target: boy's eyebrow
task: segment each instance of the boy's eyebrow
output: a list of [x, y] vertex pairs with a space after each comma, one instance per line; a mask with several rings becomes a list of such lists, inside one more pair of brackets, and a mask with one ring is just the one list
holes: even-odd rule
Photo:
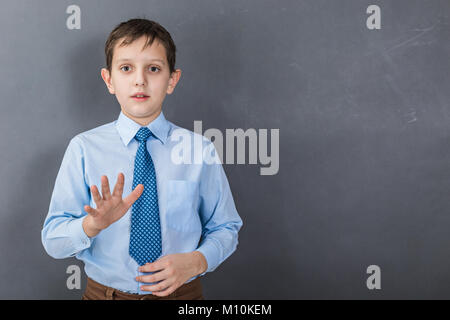
[[[154, 58], [156, 59], [150, 59], [147, 61], [157, 61], [163, 64], [164, 66], [165, 62], [161, 59]], [[132, 61], [132, 59], [124, 58], [120, 59], [119, 60], [118, 58], [117, 63], [128, 61]]]

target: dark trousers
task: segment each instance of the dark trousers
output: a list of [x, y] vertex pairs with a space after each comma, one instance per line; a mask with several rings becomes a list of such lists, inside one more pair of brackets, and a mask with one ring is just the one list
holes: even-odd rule
[[109, 287], [103, 285], [93, 280], [88, 277], [86, 289], [82, 297], [82, 300], [204, 300], [200, 278], [197, 278], [188, 283], [186, 283], [169, 295], [164, 297], [156, 296], [152, 294], [144, 294], [144, 295], [128, 293]]

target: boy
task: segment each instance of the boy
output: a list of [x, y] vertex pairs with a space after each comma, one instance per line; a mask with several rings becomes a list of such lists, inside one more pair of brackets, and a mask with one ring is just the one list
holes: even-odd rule
[[[83, 299], [203, 299], [199, 277], [213, 270], [234, 252], [242, 222], [236, 210], [227, 179], [220, 163], [174, 164], [171, 152], [176, 143], [173, 138], [176, 129], [194, 138], [195, 134], [166, 120], [162, 111], [162, 104], [166, 94], [172, 94], [182, 72], [175, 68], [175, 45], [169, 33], [158, 23], [144, 19], [132, 19], [117, 26], [110, 34], [105, 45], [107, 68], [102, 68], [101, 75], [110, 93], [116, 95], [121, 111], [117, 120], [77, 135], [69, 143], [57, 176], [48, 212], [42, 231], [42, 243], [48, 254], [57, 259], [74, 256], [84, 262], [88, 280]], [[109, 185], [109, 178], [118, 176], [112, 194]], [[201, 136], [204, 147], [211, 147], [211, 142]], [[193, 155], [203, 150], [192, 150]], [[96, 185], [101, 185], [101, 193]]]

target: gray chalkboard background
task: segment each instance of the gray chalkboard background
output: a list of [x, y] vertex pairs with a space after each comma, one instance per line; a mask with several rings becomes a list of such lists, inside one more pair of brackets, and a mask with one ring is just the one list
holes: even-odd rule
[[[360, 298], [365, 299], [450, 298], [450, 1], [401, 0], [379, 1], [352, 0], [232, 1], [227, 0], [181, 1], [43, 1], [7, 0], [1, 2], [0, 19], [1, 97], [0, 138], [0, 299], [80, 299], [86, 280], [83, 272], [82, 289], [69, 290], [66, 285], [68, 265], [84, 265], [76, 259], [55, 260], [47, 255], [40, 241], [40, 234], [58, 169], [69, 140], [78, 133], [115, 120], [120, 110], [116, 97], [109, 94], [100, 76], [100, 69], [106, 64], [103, 52], [105, 39], [116, 24], [134, 17], [143, 17], [160, 22], [171, 33], [178, 48], [177, 65], [183, 72], [175, 93], [166, 98], [163, 109], [167, 119], [192, 131], [194, 120], [203, 120], [203, 128], [280, 129], [279, 173], [271, 176], [260, 175], [260, 164], [224, 164], [239, 213], [244, 221], [237, 251], [214, 272], [206, 275], [203, 280], [206, 299], [259, 299]], [[81, 30], [68, 30], [66, 8], [73, 3], [81, 8]], [[368, 30], [366, 8], [372, 4], [381, 7], [381, 30]], [[369, 290], [366, 285], [369, 265], [378, 265], [381, 270], [381, 290]]]

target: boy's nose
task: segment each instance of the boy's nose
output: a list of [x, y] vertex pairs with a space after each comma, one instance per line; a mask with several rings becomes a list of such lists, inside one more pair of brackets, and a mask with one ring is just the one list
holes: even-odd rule
[[145, 83], [145, 82], [144, 78], [139, 77], [139, 78], [136, 79], [135, 84], [139, 86], [142, 85], [146, 84]]
[[145, 83], [145, 77], [144, 72], [140, 71], [141, 72], [136, 72], [136, 77], [135, 81], [136, 85], [144, 85]]

